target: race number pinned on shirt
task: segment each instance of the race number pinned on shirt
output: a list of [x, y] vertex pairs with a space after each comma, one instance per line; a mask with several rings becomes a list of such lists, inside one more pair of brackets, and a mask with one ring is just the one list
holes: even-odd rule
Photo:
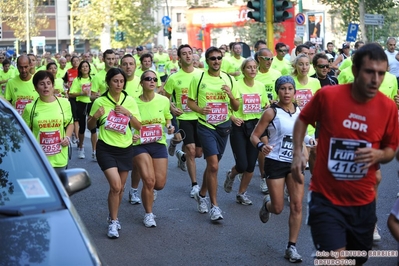
[[341, 180], [357, 180], [363, 178], [367, 173], [369, 169], [360, 169], [366, 164], [362, 163], [354, 163], [355, 156], [355, 152], [358, 148], [371, 147], [371, 143], [366, 141], [358, 140], [331, 138], [330, 143], [328, 161], [328, 169], [336, 179]]
[[1, 89], [2, 95], [5, 95], [6, 83], [2, 83], [4, 84], [1, 84]]
[[42, 132], [39, 133], [39, 142], [43, 150], [46, 155], [53, 155], [57, 154], [61, 152], [61, 141], [60, 132], [61, 131], [57, 130], [56, 131]]
[[242, 94], [243, 104], [243, 112], [244, 114], [257, 113], [261, 112], [261, 105], [260, 98], [259, 94]]
[[282, 141], [279, 154], [279, 159], [282, 161], [288, 162], [292, 162], [293, 156], [293, 140], [291, 135], [284, 135]]
[[188, 107], [187, 103], [188, 99], [188, 95], [186, 94], [182, 94], [181, 96], [181, 100], [182, 110], [185, 112], [192, 112], [192, 110]]
[[309, 102], [313, 95], [312, 91], [309, 89], [298, 89], [300, 90], [296, 90], [295, 99], [297, 101], [298, 107], [302, 109], [305, 105]]
[[15, 104], [15, 107], [17, 111], [21, 116], [23, 112], [25, 108], [25, 106], [29, 103], [33, 101], [30, 99], [18, 99]]
[[130, 121], [129, 117], [125, 115], [116, 113], [114, 110], [111, 110], [107, 117], [105, 122], [104, 127], [107, 130], [114, 131], [122, 134], [125, 135]]
[[208, 102], [206, 105], [206, 106], [211, 108], [211, 112], [210, 113], [206, 115], [206, 119], [209, 124], [217, 124], [223, 122], [227, 119], [228, 110], [228, 106], [227, 103], [223, 102], [219, 103], [214, 103]]
[[143, 125], [140, 131], [140, 138], [141, 144], [151, 143], [156, 142], [161, 140], [163, 135], [162, 125], [160, 124], [151, 124], [149, 125]]
[[165, 71], [165, 65], [163, 64], [159, 64], [158, 67], [158, 72], [160, 72], [164, 73]]
[[88, 84], [83, 84], [82, 87], [82, 92], [83, 92], [89, 96], [91, 95], [91, 83], [86, 83]]

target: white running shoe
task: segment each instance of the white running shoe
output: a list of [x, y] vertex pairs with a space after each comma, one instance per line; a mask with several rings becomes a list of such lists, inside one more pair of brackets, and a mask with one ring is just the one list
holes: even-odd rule
[[92, 160], [96, 162], [97, 160], [96, 155], [96, 151], [93, 151], [92, 154]]
[[200, 191], [200, 187], [198, 185], [194, 185], [191, 190], [190, 193], [190, 197], [193, 198], [194, 198], [195, 193], [199, 192]]
[[226, 178], [224, 184], [224, 188], [225, 192], [230, 193], [232, 191], [232, 187], [234, 182], [234, 177], [233, 179], [229, 176], [231, 176], [231, 170], [229, 170], [226, 174]]
[[381, 237], [379, 233], [379, 229], [376, 223], [375, 228], [373, 234], [373, 241], [376, 242], [377, 242], [381, 241]]
[[[121, 230], [121, 225], [118, 219], [118, 217], [116, 220], [112, 220], [115, 222], [116, 222], [117, 225], [117, 229], [120, 230]], [[110, 224], [112, 223], [112, 221], [111, 217], [109, 215], [107, 218], [107, 223]]]
[[107, 235], [108, 237], [113, 239], [115, 238], [119, 238], [119, 235], [117, 223], [115, 220], [112, 220], [108, 227], [108, 231]]
[[139, 194], [137, 189], [130, 189], [129, 192], [129, 202], [133, 205], [142, 203], [141, 202], [141, 198], [140, 200]]
[[212, 221], [215, 221], [223, 219], [222, 213], [221, 209], [217, 206], [212, 206], [211, 210], [210, 211], [210, 217]]
[[236, 202], [243, 205], [252, 205], [252, 201], [250, 200], [246, 194], [246, 192], [245, 192], [241, 194], [237, 194], [236, 197]]
[[78, 158], [80, 159], [84, 159], [85, 157], [85, 153], [83, 148], [81, 149], [79, 149], [78, 152]]
[[295, 246], [291, 246], [285, 250], [285, 254], [284, 258], [288, 260], [290, 261], [288, 262], [295, 263], [302, 262], [302, 257], [297, 251], [296, 247]]
[[261, 178], [260, 181], [260, 188], [262, 193], [267, 194], [269, 193], [268, 186], [267, 188], [266, 178]]
[[156, 227], [156, 223], [154, 219], [156, 216], [152, 213], [146, 213], [144, 216], [143, 224], [144, 222], [144, 224], [147, 228]]
[[194, 198], [197, 202], [197, 208], [200, 213], [207, 213], [208, 211], [208, 203], [206, 197], [202, 197], [199, 195], [199, 191], [198, 191], [194, 194]]

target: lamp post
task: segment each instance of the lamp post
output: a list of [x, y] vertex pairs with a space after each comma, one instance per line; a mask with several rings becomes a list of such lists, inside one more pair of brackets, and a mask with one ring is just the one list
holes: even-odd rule
[[30, 30], [29, 23], [30, 25], [29, 12], [29, 4], [30, 4], [29, 0], [26, 0], [26, 49], [27, 53], [30, 53]]

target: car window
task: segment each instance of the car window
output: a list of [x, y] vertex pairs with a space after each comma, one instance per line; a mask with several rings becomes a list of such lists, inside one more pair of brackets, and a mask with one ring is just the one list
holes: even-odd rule
[[42, 160], [43, 158], [37, 150], [38, 146], [33, 144], [34, 139], [27, 134], [21, 124], [25, 122], [19, 117], [15, 116], [16, 113], [6, 108], [0, 104], [0, 200], [0, 210], [3, 208], [17, 208], [21, 213], [30, 212], [42, 211], [49, 208], [58, 208], [61, 204], [60, 196], [56, 190], [55, 185], [51, 179], [50, 174]]

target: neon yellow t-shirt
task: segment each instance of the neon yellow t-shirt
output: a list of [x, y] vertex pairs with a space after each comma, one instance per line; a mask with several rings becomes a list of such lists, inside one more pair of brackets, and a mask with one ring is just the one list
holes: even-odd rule
[[[59, 90], [60, 94], [62, 94], [62, 98], [63, 97], [65, 96], [64, 89], [64, 83], [63, 79], [59, 78], [56, 78], [54, 81], [54, 89], [55, 89]], [[59, 96], [60, 96], [60, 95], [56, 95]]]
[[275, 82], [281, 75], [281, 73], [277, 70], [270, 68], [268, 72], [266, 73], [262, 73], [258, 70], [255, 80], [259, 81], [264, 84], [264, 88], [266, 93], [269, 100], [277, 100], [277, 94], [275, 91]]
[[66, 134], [65, 129], [69, 124], [73, 123], [71, 107], [69, 101], [63, 98], [59, 98], [51, 103], [44, 102], [40, 98], [26, 105], [22, 117], [28, 126], [32, 130], [33, 134], [45, 153], [49, 161], [53, 167], [65, 167], [68, 163], [68, 146], [64, 147], [60, 145], [61, 139], [65, 138]]
[[91, 90], [95, 92], [100, 92], [100, 94], [103, 94], [107, 89], [107, 85], [105, 79], [107, 73], [104, 69], [100, 71], [99, 71], [92, 80], [92, 86]]
[[141, 66], [140, 57], [140, 56], [136, 54], [132, 56], [134, 57], [136, 64], [136, 69], [137, 69]]
[[[198, 122], [211, 129], [214, 129], [214, 126], [225, 122], [229, 119], [231, 114], [230, 107], [230, 100], [226, 93], [222, 91], [222, 86], [226, 85], [231, 88], [232, 94], [236, 100], [240, 98], [239, 91], [235, 79], [225, 73], [221, 72], [219, 77], [210, 76], [206, 70], [203, 74], [201, 82], [199, 83], [202, 74], [198, 74], [194, 76], [189, 88], [188, 95], [189, 98], [197, 102], [198, 106], [201, 108], [208, 106], [212, 108], [212, 113], [207, 115], [197, 113], [198, 118]], [[199, 91], [196, 91], [198, 87]]]
[[58, 68], [57, 71], [56, 78], [62, 78], [60, 79], [64, 78], [65, 75], [67, 70], [68, 70], [66, 66], [64, 69]]
[[308, 73], [308, 77], [310, 77], [315, 74], [316, 74], [316, 71], [313, 65], [314, 64], [310, 64], [309, 72]]
[[239, 71], [242, 73], [240, 75], [235, 77], [236, 80], [239, 80], [243, 78], [244, 76], [241, 71], [241, 67], [242, 63], [245, 59], [246, 58], [241, 57], [238, 59], [233, 56], [232, 55], [229, 59], [230, 66], [229, 67], [227, 73], [230, 73], [234, 72]]
[[[6, 74], [4, 71], [5, 70], [0, 70], [0, 81], [5, 80], [11, 79], [15, 77], [15, 72], [13, 70], [9, 69]], [[7, 83], [8, 82], [1, 84], [0, 85], [1, 89], [0, 90], [0, 94], [1, 96], [5, 96], [5, 91]]]
[[227, 56], [223, 57], [223, 58], [221, 66], [221, 71], [228, 73], [229, 70], [231, 66], [229, 59], [230, 56]]
[[337, 78], [340, 85], [341, 84], [352, 83], [354, 81], [354, 77], [352, 72], [352, 68], [350, 67], [346, 67], [348, 68], [343, 69], [340, 73]]
[[170, 95], [172, 95], [172, 101], [176, 103], [176, 107], [182, 110], [184, 113], [177, 117], [178, 120], [197, 120], [197, 114], [187, 107], [188, 92], [190, 84], [193, 78], [193, 76], [200, 75], [203, 71], [199, 69], [194, 68], [194, 71], [190, 73], [187, 73], [181, 69], [177, 72], [169, 76], [164, 86], [164, 90]]
[[166, 71], [166, 73], [168, 76], [172, 74], [177, 72], [179, 69], [178, 61], [174, 62], [172, 61], [168, 61], [170, 62], [167, 62], [165, 67]]
[[97, 68], [96, 67], [93, 63], [89, 63], [90, 65], [90, 74], [92, 77], [95, 76], [98, 72]]
[[264, 86], [260, 81], [255, 80], [252, 88], [245, 84], [244, 79], [240, 79], [242, 80], [237, 81], [237, 86], [241, 97], [239, 98], [240, 104], [239, 110], [233, 113], [235, 117], [243, 119], [245, 121], [255, 119], [259, 119], [263, 113], [263, 109], [269, 102], [268, 95], [265, 91]]
[[[95, 113], [101, 106], [104, 107], [104, 114], [99, 118], [98, 122], [100, 126], [99, 129], [99, 139], [103, 141], [108, 145], [121, 148], [125, 148], [132, 145], [133, 140], [132, 131], [130, 127], [130, 117], [120, 114], [116, 114], [114, 111], [116, 104], [112, 98], [109, 92], [94, 100], [90, 113], [92, 117]], [[141, 117], [136, 101], [130, 96], [124, 93], [121, 93], [120, 98], [118, 104], [120, 104], [130, 112], [138, 121], [141, 121]]]
[[172, 115], [170, 112], [170, 102], [168, 98], [159, 94], [155, 94], [154, 98], [150, 102], [145, 102], [138, 98], [135, 99], [137, 103], [140, 112], [142, 128], [138, 133], [136, 130], [134, 134], [138, 134], [141, 136], [139, 140], [133, 143], [134, 146], [144, 144], [143, 142], [149, 143], [150, 142], [155, 142], [166, 145], [166, 138], [165, 133], [163, 129], [166, 125], [166, 120], [172, 119]]
[[[299, 106], [302, 109], [313, 96], [321, 87], [320, 81], [318, 79], [314, 78], [308, 77], [308, 83], [305, 85], [300, 84], [297, 77], [295, 75], [294, 79], [296, 87], [296, 96], [295, 94], [296, 99], [300, 98], [301, 100]], [[308, 135], [313, 136], [315, 132], [315, 128], [313, 126], [309, 125], [307, 131], [308, 131]], [[304, 92], [303, 96], [301, 96], [302, 91]]]
[[[92, 79], [88, 78], [75, 78], [70, 89], [70, 93], [81, 93], [84, 91], [90, 90], [91, 92], [92, 84]], [[90, 96], [77, 96], [76, 98], [76, 102], [77, 101], [85, 103], [91, 103], [91, 101]]]
[[352, 66], [353, 63], [351, 57], [347, 57], [341, 64], [339, 67], [339, 70], [342, 71], [347, 68]]
[[271, 68], [277, 70], [282, 74], [280, 75], [290, 75], [291, 73], [291, 68], [292, 68], [289, 61], [288, 60], [284, 58], [281, 60], [278, 59], [277, 56], [275, 56], [271, 65]]
[[397, 95], [398, 89], [398, 85], [397, 81], [396, 76], [390, 73], [391, 72], [386, 72], [385, 75], [384, 79], [380, 86], [379, 91], [381, 92], [389, 98], [394, 100], [394, 96]]
[[134, 77], [134, 79], [130, 81], [127, 81], [125, 90], [128, 94], [130, 96], [134, 98], [138, 98], [142, 93], [142, 87], [140, 83], [140, 81], [138, 77]]
[[95, 64], [96, 67], [98, 71], [99, 72], [105, 69], [105, 63], [103, 62], [99, 62]]
[[[158, 54], [160, 53], [155, 53], [154, 56], [154, 60], [155, 66], [156, 64], [157, 71], [160, 77], [164, 76], [166, 74], [165, 69], [166, 63], [171, 60], [170, 59], [169, 55], [166, 53]], [[157, 62], [155, 62], [156, 61], [157, 59]]]
[[18, 75], [7, 82], [5, 93], [5, 98], [12, 103], [20, 115], [22, 115], [24, 109], [27, 104], [36, 99], [39, 95], [35, 89], [32, 82], [32, 78], [27, 81], [22, 81]]

